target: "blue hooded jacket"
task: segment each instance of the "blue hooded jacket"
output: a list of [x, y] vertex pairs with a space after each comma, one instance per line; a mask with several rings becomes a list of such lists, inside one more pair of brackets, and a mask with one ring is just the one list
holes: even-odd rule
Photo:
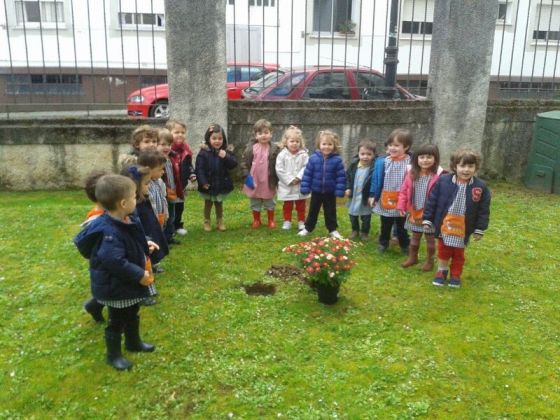
[[74, 242], [82, 256], [90, 260], [90, 272], [91, 288], [94, 298], [102, 300], [120, 300], [147, 297], [149, 293], [148, 287], [141, 285], [140, 282], [144, 276], [146, 256], [149, 252], [145, 234], [138, 219], [134, 216], [130, 216], [130, 223], [125, 223], [111, 217], [108, 213], [104, 213], [89, 224], [74, 238]]
[[304, 171], [300, 189], [301, 193], [305, 195], [311, 192], [325, 194], [333, 194], [338, 197], [343, 197], [346, 186], [346, 176], [343, 161], [339, 154], [335, 153], [328, 155], [326, 160], [321, 152], [317, 149], [310, 157]]

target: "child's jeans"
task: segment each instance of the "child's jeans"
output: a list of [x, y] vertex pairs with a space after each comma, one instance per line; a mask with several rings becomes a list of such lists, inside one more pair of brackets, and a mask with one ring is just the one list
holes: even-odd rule
[[267, 210], [274, 210], [275, 208], [275, 204], [276, 204], [273, 198], [269, 199], [251, 198], [250, 201], [250, 206], [252, 211], [256, 211], [258, 212], [262, 211], [263, 207]]
[[394, 223], [395, 224], [398, 238], [401, 249], [405, 249], [409, 247], [410, 239], [407, 231], [404, 227], [406, 217], [392, 217], [380, 216], [381, 222], [381, 232], [379, 238], [379, 244], [384, 247], [388, 247], [391, 236], [391, 231]]
[[325, 224], [328, 231], [333, 233], [337, 228], [336, 198], [333, 193], [318, 193], [312, 192], [309, 210], [306, 222], [305, 223], [305, 228], [308, 232], [312, 232], [315, 228], [317, 223], [319, 212], [322, 205], [325, 220]]
[[441, 237], [438, 241], [438, 259], [448, 261], [451, 259], [450, 270], [450, 277], [455, 278], [460, 278], [463, 270], [465, 260], [464, 255], [464, 248], [460, 248], [452, 247], [445, 245]]
[[[369, 215], [356, 216], [354, 215], [349, 215], [350, 220], [353, 233], [354, 232], [360, 232], [364, 233], [369, 234], [371, 223], [371, 214]], [[361, 220], [361, 231], [360, 228], [360, 218]]]
[[175, 232], [175, 228], [174, 224], [175, 220], [175, 203], [169, 202], [168, 205], [169, 217], [164, 227], [164, 234], [168, 242], [171, 239]]
[[297, 221], [305, 221], [305, 199], [300, 199], [302, 200], [285, 201], [283, 205], [283, 213], [284, 221], [292, 221], [292, 213], [294, 205], [295, 204], [297, 215]]
[[126, 325], [133, 322], [137, 319], [139, 310], [139, 303], [125, 308], [108, 307], [108, 313], [109, 315], [106, 330], [113, 332], [116, 334], [121, 334], [123, 331]]

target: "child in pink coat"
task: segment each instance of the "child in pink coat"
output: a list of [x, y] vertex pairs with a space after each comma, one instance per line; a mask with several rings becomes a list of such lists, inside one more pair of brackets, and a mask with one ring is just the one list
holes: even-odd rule
[[436, 248], [434, 235], [433, 231], [429, 233], [424, 231], [422, 223], [424, 205], [431, 190], [435, 184], [443, 170], [439, 165], [440, 158], [437, 146], [433, 144], [422, 144], [414, 153], [412, 158], [411, 167], [405, 177], [399, 193], [397, 208], [403, 217], [408, 213], [404, 227], [412, 232], [412, 236], [410, 241], [408, 258], [400, 265], [404, 268], [407, 268], [418, 263], [418, 252], [423, 231], [425, 234], [427, 249], [427, 258], [422, 267], [422, 271], [431, 271], [433, 268], [433, 260]]

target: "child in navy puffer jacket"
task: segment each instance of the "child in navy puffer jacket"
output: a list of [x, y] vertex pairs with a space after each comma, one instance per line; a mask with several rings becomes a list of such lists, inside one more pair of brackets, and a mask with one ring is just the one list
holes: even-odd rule
[[342, 159], [339, 154], [341, 148], [339, 135], [330, 130], [319, 131], [315, 143], [317, 150], [311, 156], [306, 166], [301, 183], [300, 192], [305, 195], [311, 193], [311, 199], [309, 211], [305, 224], [305, 228], [297, 233], [301, 236], [305, 236], [315, 228], [321, 206], [323, 206], [325, 224], [331, 236], [340, 240], [341, 236], [337, 230], [336, 197], [343, 197], [345, 193], [346, 183], [345, 171]]

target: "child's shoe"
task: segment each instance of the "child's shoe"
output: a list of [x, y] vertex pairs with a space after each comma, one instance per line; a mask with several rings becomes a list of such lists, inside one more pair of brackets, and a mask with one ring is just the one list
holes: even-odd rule
[[207, 232], [210, 232], [212, 230], [210, 222], [210, 221], [211, 220], [205, 219], [203, 225], [203, 230]]
[[348, 239], [353, 240], [358, 238], [359, 234], [359, 232], [357, 231], [352, 231], [350, 235], [349, 234]]
[[444, 286], [446, 278], [447, 278], [447, 271], [439, 270], [438, 270], [432, 282], [433, 285], [436, 286]]
[[217, 230], [221, 232], [222, 232], [226, 231], [226, 227], [224, 223], [223, 224], [223, 219], [219, 218], [221, 219], [217, 219]]
[[268, 228], [271, 229], [275, 229], [276, 227], [275, 221], [274, 219], [275, 215], [275, 211], [273, 210], [267, 210]]
[[418, 263], [418, 248], [420, 248], [416, 245], [410, 245], [408, 249], [409, 251], [407, 260], [401, 263], [401, 267], [406, 268], [407, 268]]
[[378, 247], [378, 251], [380, 254], [384, 254], [388, 248], [388, 245], [379, 244]]
[[367, 241], [369, 240], [369, 236], [368, 233], [362, 232], [360, 235], [360, 239], [363, 241]]
[[305, 229], [305, 221], [298, 221], [298, 230], [302, 230]]
[[451, 287], [456, 288], [460, 288], [461, 286], [461, 282], [460, 278], [456, 278], [452, 277], [449, 282], [448, 286]]
[[289, 221], [284, 221], [282, 227], [283, 230], [290, 230], [291, 228], [291, 222]]
[[261, 225], [261, 215], [259, 211], [252, 211], [253, 218], [253, 222], [251, 226], [252, 229], [256, 229], [260, 227]]
[[103, 307], [104, 306], [100, 304], [93, 298], [84, 303], [84, 310], [89, 313], [96, 322], [101, 323], [105, 321], [105, 320], [102, 313]]
[[133, 320], [126, 324], [124, 328], [125, 342], [125, 347], [127, 351], [134, 352], [152, 352], [155, 350], [155, 346], [151, 344], [142, 341], [139, 334], [139, 317], [137, 316], [135, 320]]
[[306, 229], [305, 227], [296, 234], [299, 236], [307, 236], [309, 233]]
[[341, 234], [336, 230], [333, 231], [329, 233], [330, 237], [335, 239], [342, 240], [343, 238]]
[[118, 370], [128, 370], [132, 368], [133, 364], [128, 360], [122, 356], [121, 339], [121, 334], [105, 329], [105, 337], [107, 352], [107, 363], [113, 367]]
[[176, 233], [181, 236], [185, 236], [187, 234], [187, 230], [183, 228], [180, 228], [176, 230]]

